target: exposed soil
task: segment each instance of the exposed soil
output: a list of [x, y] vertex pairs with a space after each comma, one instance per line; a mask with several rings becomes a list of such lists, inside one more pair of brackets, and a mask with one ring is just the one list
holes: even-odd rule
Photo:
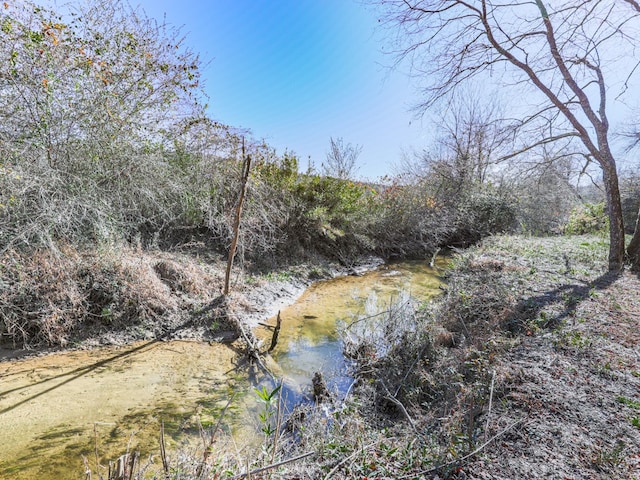
[[[421, 310], [426, 331], [397, 336], [403, 341], [386, 358], [369, 349], [362, 349], [366, 358], [360, 359], [366, 370], [360, 390], [355, 388], [347, 402], [329, 413], [335, 421], [328, 422], [326, 409], [313, 423], [313, 414], [306, 412], [301, 423], [308, 433], [298, 436], [295, 445], [284, 441], [278, 459], [312, 451], [314, 455], [280, 468], [271, 468], [264, 478], [471, 479], [640, 479], [640, 277], [628, 271], [617, 275], [605, 273], [607, 245], [601, 238], [587, 236], [546, 238], [494, 237], [456, 256], [445, 294], [436, 304]], [[164, 255], [184, 277], [157, 263], [161, 259], [144, 260], [160, 283], [153, 287], [170, 293], [171, 315], [149, 318], [115, 333], [102, 331], [77, 345], [122, 342], [148, 335], [182, 338], [223, 339], [224, 326], [215, 315], [217, 285], [221, 285], [220, 268], [210, 266], [193, 278], [182, 260]], [[333, 267], [308, 265], [273, 274], [243, 277], [231, 298], [234, 311], [252, 325], [275, 314], [282, 305], [292, 301], [313, 281], [337, 273]], [[188, 279], [212, 279], [205, 287], [189, 283]], [[253, 465], [260, 466], [270, 461], [257, 459]]]

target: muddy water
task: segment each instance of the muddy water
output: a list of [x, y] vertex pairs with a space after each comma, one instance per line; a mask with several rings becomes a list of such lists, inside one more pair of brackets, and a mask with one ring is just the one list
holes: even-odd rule
[[[197, 438], [199, 422], [206, 426], [215, 422], [230, 397], [236, 394], [232, 407], [225, 417], [231, 430], [241, 444], [258, 434], [252, 385], [245, 370], [236, 366], [236, 353], [224, 345], [190, 342], [158, 342], [154, 341], [118, 348], [62, 353], [36, 358], [0, 363], [0, 477], [19, 480], [37, 478], [44, 480], [85, 478], [83, 455], [97, 478], [96, 464], [106, 464], [129, 449], [141, 449], [143, 456], [157, 452], [159, 425], [164, 422], [168, 442], [173, 446], [187, 438]], [[349, 382], [336, 329], [336, 322], [347, 321], [364, 312], [364, 300], [378, 299], [381, 308], [405, 289], [421, 299], [436, 294], [439, 282], [433, 271], [420, 262], [388, 266], [360, 277], [345, 277], [315, 284], [296, 303], [281, 312], [283, 322], [278, 344], [272, 354], [279, 375], [285, 378], [288, 391], [296, 401], [304, 398], [310, 387], [310, 377], [316, 371], [323, 371], [333, 388], [344, 389]], [[257, 333], [269, 344], [271, 332], [260, 328]]]
[[234, 352], [223, 346], [192, 342], [146, 342], [125, 348], [55, 354], [40, 358], [0, 364], [0, 478], [23, 479], [83, 478], [83, 454], [94, 467], [97, 452], [100, 459], [113, 459], [125, 452], [128, 444], [145, 452], [157, 451], [159, 423], [163, 419], [169, 436], [185, 429], [196, 432], [196, 414], [203, 423], [211, 422], [226, 403], [231, 391], [247, 381], [234, 375]]

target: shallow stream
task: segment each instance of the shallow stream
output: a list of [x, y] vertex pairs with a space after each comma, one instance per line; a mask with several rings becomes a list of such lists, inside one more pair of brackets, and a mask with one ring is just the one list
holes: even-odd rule
[[[187, 438], [198, 439], [199, 423], [205, 427], [215, 422], [230, 398], [235, 394], [234, 400], [224, 418], [225, 428], [233, 433], [238, 445], [248, 444], [260, 437], [254, 388], [256, 380], [251, 377], [234, 350], [226, 345], [179, 341], [167, 342], [151, 341], [123, 347], [52, 354], [40, 357], [0, 363], [0, 479], [85, 479], [83, 455], [95, 473], [95, 464], [105, 465], [129, 449], [140, 449], [144, 457], [158, 450], [159, 424], [163, 422], [169, 443], [173, 446]], [[397, 265], [387, 265], [361, 276], [342, 277], [313, 284], [295, 304], [281, 311], [282, 325], [277, 346], [272, 353], [277, 376], [282, 376], [291, 402], [304, 401], [309, 395], [312, 374], [322, 371], [332, 389], [343, 391], [351, 384], [336, 327], [341, 322], [346, 323], [365, 313], [365, 303], [378, 302], [381, 310], [404, 291], [422, 300], [438, 294], [440, 282], [436, 272], [423, 262], [405, 262]], [[259, 326], [255, 332], [269, 345], [271, 331]], [[274, 325], [275, 318], [265, 323]]]

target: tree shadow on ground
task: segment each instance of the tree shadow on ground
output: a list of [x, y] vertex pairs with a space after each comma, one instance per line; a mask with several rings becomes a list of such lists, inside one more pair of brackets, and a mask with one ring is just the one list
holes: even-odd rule
[[119, 352], [109, 357], [93, 363], [77, 368], [73, 370], [49, 377], [27, 385], [4, 391], [0, 391], [0, 398], [14, 392], [19, 391], [28, 392], [36, 386], [50, 383], [51, 387], [39, 392], [33, 394], [25, 393], [25, 396], [15, 403], [1, 410], [0, 415], [4, 414], [38, 397], [48, 394], [61, 387], [81, 377], [89, 374], [118, 360], [133, 356], [156, 346], [161, 341], [156, 339], [144, 343], [136, 347]]
[[[539, 295], [533, 296], [520, 300], [515, 307], [515, 315], [506, 322], [505, 329], [512, 331], [520, 331], [529, 327], [531, 321], [538, 319], [537, 326], [541, 328], [554, 328], [560, 325], [565, 319], [573, 317], [579, 304], [589, 298], [593, 297], [594, 292], [608, 289], [613, 284], [622, 276], [622, 272], [608, 272], [590, 282], [582, 282], [582, 284], [563, 284], [553, 289], [545, 291]], [[546, 309], [561, 306], [560, 311], [550, 313]]]

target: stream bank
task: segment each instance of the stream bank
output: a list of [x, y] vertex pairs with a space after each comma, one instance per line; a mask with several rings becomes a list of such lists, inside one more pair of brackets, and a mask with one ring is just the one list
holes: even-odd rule
[[[167, 340], [229, 341], [234, 338], [227, 325], [216, 316], [224, 279], [225, 261], [222, 257], [199, 251], [175, 252], [137, 249], [119, 245], [112, 250], [96, 251], [78, 251], [68, 247], [55, 255], [45, 252], [39, 255], [21, 256], [14, 252], [3, 259], [5, 275], [14, 277], [10, 285], [0, 285], [0, 311], [5, 321], [0, 327], [0, 362], [30, 356], [62, 351], [90, 349], [102, 346], [123, 346], [137, 341], [158, 339]], [[368, 257], [348, 268], [320, 257], [263, 274], [234, 267], [230, 300], [236, 316], [250, 328], [276, 314], [278, 310], [293, 302], [314, 282], [343, 275], [358, 274], [374, 269], [384, 262], [380, 258]]]
[[[0, 426], [12, 439], [9, 463], [0, 463], [0, 474], [11, 474], [18, 478], [29, 478], [37, 470], [39, 478], [60, 478], [66, 465], [73, 464], [71, 471], [82, 471], [81, 457], [88, 457], [92, 466], [100, 463], [92, 449], [98, 450], [100, 458], [113, 459], [123, 452], [127, 436], [135, 431], [135, 447], [144, 452], [156, 450], [160, 419], [164, 422], [171, 449], [186, 438], [197, 437], [198, 425], [211, 425], [219, 416], [229, 398], [235, 398], [224, 422], [224, 429], [242, 445], [260, 438], [257, 420], [259, 412], [247, 363], [237, 354], [242, 342], [229, 344], [201, 341], [212, 334], [205, 329], [208, 321], [175, 329], [160, 341], [153, 339], [104, 348], [81, 349], [0, 363], [4, 389], [0, 405]], [[267, 333], [257, 322], [263, 323], [266, 315], [281, 310], [284, 321], [278, 344], [271, 355], [286, 386], [289, 406], [309, 397], [313, 372], [321, 370], [326, 373], [331, 387], [336, 387], [345, 374], [339, 339], [335, 331], [337, 318], [349, 319], [363, 312], [362, 302], [373, 295], [387, 301], [386, 294], [406, 288], [420, 294], [424, 289], [437, 291], [438, 280], [411, 281], [419, 272], [408, 265], [377, 270], [365, 267], [368, 273], [318, 281], [305, 290], [306, 281], [292, 279], [290, 274], [245, 281], [246, 297], [237, 292], [232, 297], [234, 312], [247, 312], [248, 325], [255, 325], [259, 335]], [[48, 411], [47, 406], [65, 404], [64, 412]], [[283, 302], [299, 295], [297, 303], [286, 308]], [[199, 339], [195, 342], [183, 340], [187, 336]], [[46, 477], [45, 472], [54, 472], [52, 477]]]
[[[586, 478], [598, 480], [626, 480], [640, 475], [640, 335], [640, 278], [630, 271], [617, 275], [606, 274], [608, 245], [599, 236], [538, 238], [507, 236], [491, 238], [455, 257], [444, 294], [432, 307], [415, 312], [422, 326], [401, 338], [391, 356], [371, 355], [371, 349], [358, 349], [366, 378], [328, 423], [325, 414], [315, 416], [310, 409], [300, 413], [303, 428], [293, 443], [263, 443], [268, 450], [257, 458], [241, 451], [228, 458], [221, 446], [207, 464], [210, 477], [239, 474], [291, 459], [299, 459], [269, 470], [264, 476], [272, 480], [298, 478], [438, 478], [450, 480], [508, 478]], [[184, 478], [198, 478], [194, 462], [202, 461], [202, 451], [186, 447], [184, 456], [171, 456], [171, 468], [183, 468]], [[170, 347], [171, 342], [155, 342]]]

